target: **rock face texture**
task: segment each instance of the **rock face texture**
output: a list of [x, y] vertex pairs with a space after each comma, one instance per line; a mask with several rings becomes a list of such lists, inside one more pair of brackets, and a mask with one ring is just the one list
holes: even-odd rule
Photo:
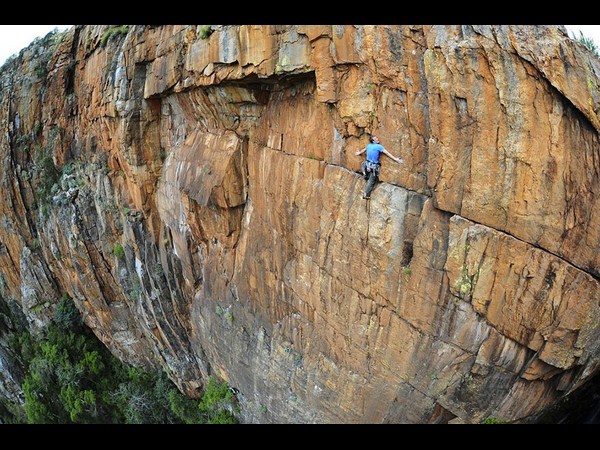
[[[60, 296], [70, 295], [97, 336], [122, 360], [150, 368], [166, 368], [183, 392], [195, 396], [210, 374], [225, 380], [236, 389], [242, 423], [476, 423], [490, 417], [516, 422], [531, 421], [596, 375], [600, 364], [600, 229], [599, 60], [558, 26], [175, 26], [75, 26], [59, 38], [36, 42], [0, 69], [0, 184], [0, 305], [0, 368], [11, 364], [2, 336], [12, 329], [9, 310], [20, 309], [33, 333], [45, 326]], [[369, 203], [362, 199], [361, 157], [353, 154], [367, 144], [369, 134], [377, 134], [385, 147], [405, 160], [399, 165], [383, 155], [381, 177]], [[0, 376], [0, 394], [19, 400], [18, 373]]]

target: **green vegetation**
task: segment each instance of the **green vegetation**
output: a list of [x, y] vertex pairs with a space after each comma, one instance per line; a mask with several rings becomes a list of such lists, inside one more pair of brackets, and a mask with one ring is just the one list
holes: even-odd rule
[[132, 26], [126, 25], [120, 25], [122, 26], [117, 26], [107, 29], [103, 34], [100, 39], [100, 46], [105, 47], [108, 42], [112, 37], [128, 33], [131, 27]]
[[[49, 61], [48, 57], [42, 57], [38, 59], [37, 59], [35, 64], [33, 67], [34, 74], [35, 74], [38, 80], [45, 80], [48, 74], [48, 70], [47, 65]], [[43, 54], [43, 56], [47, 55]]]
[[584, 36], [582, 32], [580, 31], [580, 35], [576, 39], [598, 57], [600, 57], [600, 53], [598, 47], [594, 41], [590, 38]]
[[206, 423], [213, 424], [232, 424], [236, 423], [235, 416], [227, 409], [228, 405], [232, 405], [234, 401], [234, 396], [226, 382], [220, 383], [214, 378], [210, 378], [205, 388], [203, 396], [198, 406], [202, 414], [206, 419]]
[[476, 283], [479, 276], [479, 270], [474, 276], [470, 276], [464, 269], [460, 277], [455, 281], [455, 285], [459, 290], [461, 296], [468, 296], [472, 294], [472, 291]]
[[52, 186], [59, 180], [60, 174], [55, 165], [53, 160], [52, 153], [47, 147], [37, 147], [36, 152], [37, 159], [36, 164], [36, 171], [39, 175], [39, 179], [36, 190], [36, 196], [38, 204], [42, 206], [46, 205], [51, 194]]
[[118, 243], [114, 246], [113, 251], [113, 253], [117, 258], [122, 259], [125, 255], [124, 249], [122, 245], [119, 243]]
[[41, 208], [41, 212], [42, 216], [44, 219], [48, 218], [50, 214], [50, 210], [48, 205], [47, 204], [43, 204]]
[[39, 136], [41, 133], [43, 128], [42, 123], [38, 120], [36, 120], [34, 124], [33, 131], [33, 132], [35, 136]]
[[79, 312], [70, 298], [67, 294], [63, 294], [55, 309], [53, 317], [53, 321], [56, 326], [61, 329], [66, 330], [73, 328], [77, 329], [83, 325], [83, 320]]
[[56, 424], [84, 423], [113, 424], [172, 424], [237, 423], [233, 414], [235, 398], [227, 384], [210, 377], [200, 400], [195, 400], [183, 395], [169, 379], [165, 372], [147, 372], [135, 367], [127, 366], [114, 357], [83, 323], [81, 316], [71, 299], [65, 294], [56, 307], [52, 322], [44, 335], [35, 337], [26, 332], [13, 334], [9, 341], [12, 352], [19, 357], [24, 366], [25, 377], [22, 385], [25, 399], [25, 415], [14, 413], [14, 405], [0, 403], [3, 423]]
[[55, 27], [54, 30], [48, 33], [42, 38], [36, 38], [31, 45], [35, 48], [39, 46], [43, 48], [43, 52], [37, 52], [37, 56], [33, 68], [35, 74], [38, 80], [45, 81], [48, 74], [48, 65], [66, 31], [61, 32]]
[[0, 75], [8, 66], [13, 66], [17, 60], [22, 60], [25, 51], [30, 50], [34, 55], [35, 60], [33, 66], [35, 74], [39, 77], [40, 81], [45, 81], [47, 73], [47, 64], [67, 31], [59, 31], [57, 27], [52, 30], [43, 37], [38, 37], [33, 40], [30, 45], [23, 49], [18, 54], [14, 54], [8, 57], [4, 64], [0, 65]]
[[488, 417], [481, 422], [481, 424], [508, 424], [509, 422], [504, 420], [498, 419], [494, 417]]
[[213, 25], [198, 25], [197, 28], [197, 33], [201, 40], [202, 39], [206, 39], [213, 33], [212, 26]]
[[[53, 186], [59, 181], [61, 174], [54, 164], [53, 155], [53, 150], [57, 140], [64, 131], [60, 126], [53, 126], [47, 134], [47, 144], [44, 146], [36, 146], [34, 154], [34, 171], [36, 175], [36, 200], [38, 205], [43, 208], [49, 203], [49, 199], [52, 194]], [[48, 214], [43, 214], [45, 218]]]
[[31, 137], [28, 135], [20, 135], [22, 136], [18, 136], [15, 140], [16, 149], [19, 150], [24, 150], [30, 145], [31, 141]]

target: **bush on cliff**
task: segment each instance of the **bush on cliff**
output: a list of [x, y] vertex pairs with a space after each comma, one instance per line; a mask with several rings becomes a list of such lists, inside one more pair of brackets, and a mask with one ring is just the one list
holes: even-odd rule
[[130, 31], [131, 26], [127, 25], [118, 26], [112, 27], [106, 30], [103, 34], [100, 39], [100, 46], [105, 47], [108, 42], [112, 37], [120, 35], [125, 35]]
[[233, 397], [227, 385], [210, 379], [200, 401], [184, 396], [169, 379], [164, 372], [147, 372], [137, 368], [127, 366], [114, 357], [83, 323], [75, 306], [69, 296], [64, 296], [57, 306], [53, 321], [44, 336], [35, 337], [27, 333], [16, 334], [12, 341], [13, 350], [20, 355], [27, 373], [22, 386], [25, 398], [26, 423], [123, 423], [127, 424], [198, 423], [236, 423], [235, 417], [230, 410], [233, 406]]
[[595, 42], [591, 38], [584, 36], [582, 32], [580, 30], [580, 34], [576, 39], [592, 52], [596, 57], [600, 56], [600, 53], [598, 47]]

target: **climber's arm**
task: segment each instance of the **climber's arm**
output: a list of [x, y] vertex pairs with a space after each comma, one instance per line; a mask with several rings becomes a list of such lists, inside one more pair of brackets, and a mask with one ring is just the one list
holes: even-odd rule
[[385, 154], [393, 160], [397, 162], [398, 163], [403, 163], [403, 159], [395, 156], [393, 155], [384, 148], [383, 151], [384, 155]]

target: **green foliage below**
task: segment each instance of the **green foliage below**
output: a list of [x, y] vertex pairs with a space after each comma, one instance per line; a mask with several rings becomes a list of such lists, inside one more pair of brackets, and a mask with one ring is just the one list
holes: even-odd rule
[[493, 417], [488, 417], [481, 422], [481, 424], [508, 424], [509, 422]]
[[54, 322], [57, 327], [64, 330], [75, 329], [83, 325], [83, 321], [78, 309], [76, 307], [72, 300], [68, 295], [64, 294], [57, 305], [54, 312], [53, 319]]
[[[56, 307], [52, 322], [44, 336], [35, 337], [26, 332], [13, 334], [10, 340], [10, 346], [13, 353], [19, 356], [24, 365], [26, 375], [22, 385], [25, 401], [25, 418], [13, 413], [7, 420], [4, 416], [0, 422], [9, 423], [52, 424], [180, 424], [237, 423], [233, 413], [235, 399], [227, 384], [210, 378], [200, 401], [187, 397], [180, 392], [164, 372], [147, 372], [142, 369], [125, 365], [112, 355], [84, 324], [78, 311], [70, 298], [65, 294]], [[8, 408], [3, 404], [0, 413], [7, 413]]]
[[131, 26], [127, 25], [118, 26], [112, 27], [106, 30], [103, 34], [100, 39], [100, 46], [105, 47], [108, 42], [112, 37], [120, 35], [124, 35], [128, 33]]
[[199, 405], [200, 411], [204, 414], [207, 419], [207, 423], [212, 424], [232, 424], [236, 423], [235, 417], [225, 406], [233, 404], [233, 395], [226, 382], [220, 383], [215, 378], [210, 378], [206, 387], [202, 398]]

